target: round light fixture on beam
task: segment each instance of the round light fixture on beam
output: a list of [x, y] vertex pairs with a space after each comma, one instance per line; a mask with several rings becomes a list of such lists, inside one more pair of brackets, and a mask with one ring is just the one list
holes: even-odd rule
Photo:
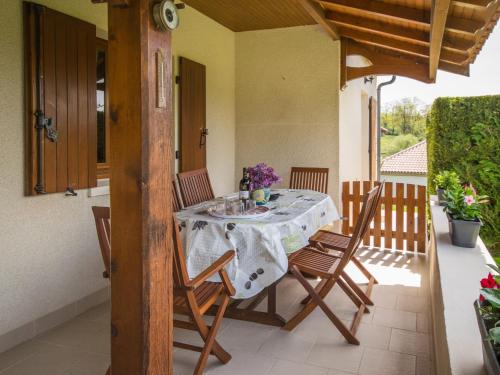
[[369, 59], [361, 55], [348, 55], [346, 58], [346, 65], [347, 67], [356, 68], [362, 68], [372, 66], [373, 64]]

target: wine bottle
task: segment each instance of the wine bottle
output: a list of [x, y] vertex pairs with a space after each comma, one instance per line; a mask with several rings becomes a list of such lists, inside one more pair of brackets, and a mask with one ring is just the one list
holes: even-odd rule
[[250, 198], [250, 181], [249, 174], [247, 168], [243, 168], [243, 177], [240, 181], [239, 186], [239, 199], [242, 200], [245, 204], [245, 208], [247, 200]]

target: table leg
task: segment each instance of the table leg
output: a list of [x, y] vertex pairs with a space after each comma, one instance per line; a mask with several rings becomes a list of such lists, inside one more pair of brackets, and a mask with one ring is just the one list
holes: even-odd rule
[[[279, 280], [266, 288], [268, 298], [267, 307], [267, 311], [264, 312], [260, 311], [255, 311], [254, 309], [258, 304], [253, 301], [245, 308], [238, 308], [239, 302], [236, 307], [231, 306], [226, 310], [225, 317], [233, 319], [253, 322], [268, 325], [281, 327], [285, 325], [286, 321], [283, 317], [276, 313], [277, 294], [276, 290]], [[217, 306], [214, 306], [206, 313], [212, 315], [216, 312]], [[265, 290], [264, 292], [254, 297], [254, 299], [263, 299], [262, 294], [265, 296]]]

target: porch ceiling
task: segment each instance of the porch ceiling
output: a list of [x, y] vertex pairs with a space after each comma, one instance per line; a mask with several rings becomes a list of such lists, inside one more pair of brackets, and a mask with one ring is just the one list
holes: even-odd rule
[[305, 25], [319, 23], [334, 40], [342, 39], [345, 55], [360, 54], [368, 58], [374, 65], [363, 68], [345, 67], [344, 75], [347, 80], [371, 74], [395, 74], [408, 76], [426, 82], [434, 82], [437, 69], [464, 75], [469, 75], [469, 65], [473, 63], [500, 16], [500, 0], [356, 0], [210, 0], [184, 0], [187, 4], [235, 32]]

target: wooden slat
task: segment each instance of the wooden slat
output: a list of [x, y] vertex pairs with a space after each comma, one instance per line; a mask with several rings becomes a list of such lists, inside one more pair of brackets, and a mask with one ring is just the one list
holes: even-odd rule
[[353, 181], [352, 186], [353, 184], [353, 192], [352, 217], [353, 227], [355, 227], [359, 216], [360, 210], [360, 204], [361, 200], [360, 191], [360, 181]]
[[392, 206], [393, 182], [386, 182], [384, 186], [385, 191], [384, 192], [384, 196], [382, 200], [384, 207], [385, 214], [384, 219], [384, 229], [385, 227], [384, 236], [384, 244], [385, 248], [392, 248]]
[[315, 1], [311, 0], [297, 0], [304, 8], [311, 17], [325, 30], [333, 40], [339, 40], [340, 38], [339, 32], [334, 24], [328, 22], [325, 17], [325, 12], [321, 5]]
[[[111, 132], [111, 163], [113, 167], [110, 190], [112, 218], [111, 239], [112, 246], [111, 279], [111, 318], [114, 334], [111, 339], [111, 354], [112, 374], [172, 374], [173, 308], [172, 246], [171, 161], [172, 130], [173, 126], [171, 32], [159, 32], [154, 26], [151, 9], [151, 0], [130, 0], [130, 6], [126, 8], [108, 7], [109, 34], [113, 36], [109, 41], [109, 66], [113, 67], [109, 72], [109, 89]], [[166, 108], [156, 108], [157, 98], [157, 70], [155, 55], [160, 49], [164, 57], [165, 89]]]
[[[44, 32], [44, 43], [43, 56], [44, 60], [45, 116], [52, 119], [54, 128], [57, 129], [58, 124], [57, 111], [56, 64], [55, 53], [55, 33], [56, 15], [53, 11], [46, 9], [45, 13]], [[44, 132], [44, 170], [45, 192], [52, 193], [57, 191], [57, 144], [48, 140]]]
[[403, 201], [404, 197], [404, 189], [405, 185], [401, 183], [397, 183], [396, 186], [396, 249], [403, 249], [403, 242], [404, 224], [403, 226], [404, 220], [404, 205]]
[[415, 205], [413, 204], [414, 200], [415, 192], [415, 185], [411, 184], [406, 184], [407, 192], [407, 196], [409, 200], [409, 204], [407, 206], [406, 217], [407, 215], [407, 229], [406, 227], [407, 235], [407, 251], [415, 251], [415, 246], [414, 242], [415, 238]]
[[95, 27], [87, 27], [86, 37], [87, 51], [87, 91], [88, 95], [87, 108], [87, 124], [86, 128], [87, 134], [87, 156], [88, 160], [87, 165], [88, 176], [87, 174], [86, 188], [97, 187], [97, 124], [96, 73], [96, 35]]
[[[373, 222], [374, 222], [374, 246], [376, 247], [380, 247], [381, 245], [381, 223], [382, 225], [381, 218], [381, 201], [379, 201], [379, 203], [377, 207], [376, 208], [375, 214]], [[375, 185], [380, 185], [380, 182], [376, 181], [378, 182], [375, 182]]]
[[[372, 186], [372, 182], [370, 181], [363, 181], [363, 197], [370, 191]], [[370, 244], [370, 235], [367, 230], [367, 232], [363, 239], [363, 243], [365, 246], [369, 246]]]
[[77, 53], [77, 63], [78, 68], [77, 72], [78, 86], [78, 171], [79, 181], [78, 188], [86, 188], [88, 185], [88, 134], [87, 125], [89, 120], [88, 115], [88, 62], [87, 55], [88, 51], [87, 36], [85, 25], [81, 23], [78, 28], [77, 37], [78, 52]]
[[350, 214], [350, 198], [349, 200], [350, 192], [350, 182], [346, 181], [342, 183], [342, 215], [343, 219], [342, 224], [342, 232], [345, 236], [350, 234], [350, 220], [352, 216]]
[[426, 191], [426, 186], [418, 186], [417, 203], [418, 212], [417, 239], [417, 251], [422, 253], [426, 251], [426, 231], [427, 227], [426, 214], [426, 200], [427, 196]]
[[78, 188], [79, 183], [78, 164], [78, 94], [77, 90], [78, 80], [78, 70], [77, 37], [77, 31], [73, 28], [68, 28], [66, 32], [67, 46], [66, 52], [67, 54], [67, 76], [68, 98], [68, 132], [67, 136], [68, 147], [67, 156], [68, 178], [68, 186], [74, 189]]
[[442, 51], [442, 42], [446, 25], [449, 10], [451, 2], [451, 0], [432, 0], [431, 17], [430, 39], [429, 66], [429, 76], [431, 80], [435, 80], [440, 59]]
[[66, 46], [67, 48], [66, 38], [67, 32], [66, 17], [61, 14], [56, 14], [55, 35], [55, 45], [57, 46], [55, 52], [56, 86], [57, 125], [58, 139], [56, 146], [57, 158], [56, 168], [57, 180], [56, 191], [65, 191], [68, 186], [68, 165], [67, 160], [68, 142], [68, 107], [67, 109], [68, 99], [67, 70], [66, 59], [67, 55]]

